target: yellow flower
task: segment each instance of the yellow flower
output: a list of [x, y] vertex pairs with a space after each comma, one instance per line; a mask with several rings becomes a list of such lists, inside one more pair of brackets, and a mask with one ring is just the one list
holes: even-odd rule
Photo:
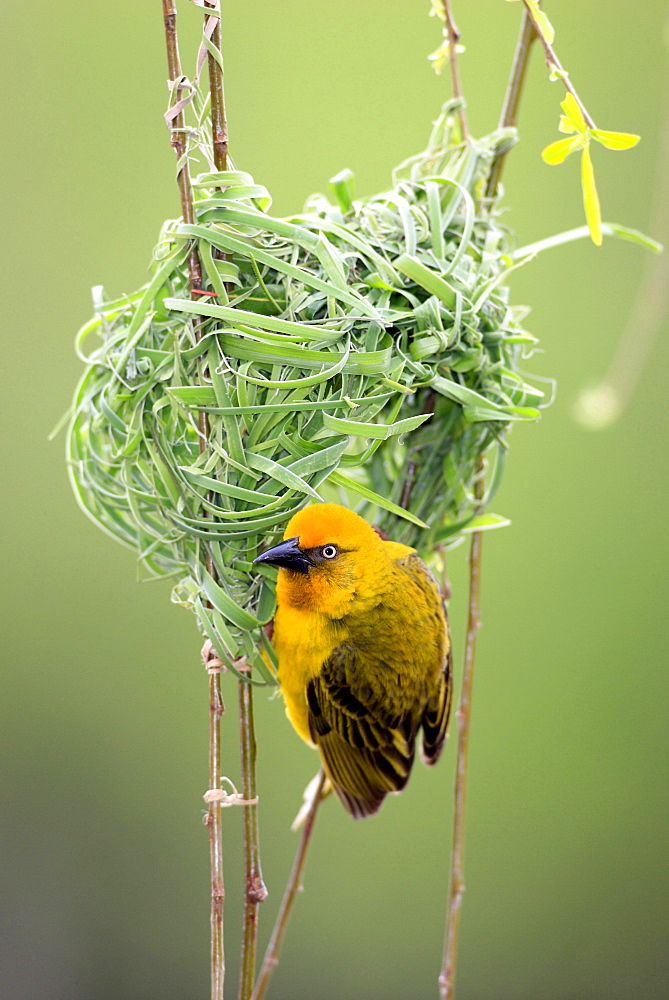
[[551, 165], [561, 164], [572, 152], [582, 151], [581, 170], [581, 180], [585, 213], [592, 240], [598, 247], [602, 242], [600, 205], [596, 187], [590, 151], [590, 144], [593, 139], [610, 150], [622, 150], [632, 148], [639, 140], [639, 136], [627, 133], [605, 131], [591, 127], [586, 123], [582, 108], [572, 93], [568, 92], [561, 106], [563, 112], [559, 124], [559, 130], [571, 137], [553, 142], [543, 150], [542, 155], [545, 162]]
[[[438, 48], [427, 57], [431, 64], [436, 74], [440, 75], [443, 69], [448, 63], [451, 57], [450, 41], [446, 38]], [[456, 44], [455, 50], [457, 54], [463, 53], [465, 50], [464, 45]]]
[[[443, 23], [443, 29], [444, 39], [439, 47], [427, 57], [431, 64], [436, 74], [440, 75], [443, 69], [449, 62], [452, 54], [448, 34], [446, 23], [446, 12], [444, 7], [443, 0], [431, 0], [430, 16], [437, 16]], [[454, 50], [456, 54], [460, 54], [465, 51], [465, 47], [457, 42]]]

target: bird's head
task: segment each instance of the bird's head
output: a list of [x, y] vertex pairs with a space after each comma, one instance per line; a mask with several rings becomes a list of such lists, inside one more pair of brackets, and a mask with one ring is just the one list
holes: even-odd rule
[[349, 509], [335, 504], [323, 503], [313, 505], [298, 512], [288, 523], [282, 542], [259, 555], [254, 562], [280, 567], [276, 593], [280, 603], [319, 611], [335, 618], [351, 612], [353, 604], [366, 603], [378, 582], [379, 571], [385, 560], [382, 539], [364, 519]]

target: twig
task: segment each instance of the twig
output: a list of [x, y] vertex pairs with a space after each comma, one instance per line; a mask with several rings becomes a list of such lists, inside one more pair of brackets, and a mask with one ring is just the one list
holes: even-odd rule
[[[242, 777], [243, 813], [245, 885], [240, 965], [239, 1000], [250, 1000], [253, 990], [257, 942], [258, 919], [257, 908], [268, 895], [263, 880], [260, 862], [258, 818], [256, 787], [256, 747], [253, 710], [253, 694], [251, 685], [241, 679], [238, 684], [241, 771]], [[207, 0], [205, 7], [205, 30], [212, 15], [207, 13], [207, 9], [216, 11], [208, 49], [208, 68], [211, 105], [212, 139], [214, 163], [217, 170], [222, 172], [228, 169], [228, 131], [225, 105], [221, 29], [218, 0]]]
[[[458, 714], [458, 741], [454, 796], [454, 813], [449, 895], [442, 965], [439, 980], [440, 1000], [452, 1000], [454, 993], [460, 914], [465, 887], [464, 878], [464, 847], [470, 720], [477, 633], [480, 627], [480, 597], [482, 532], [474, 532], [471, 543], [470, 558], [470, 579], [468, 621], [464, 658], [462, 686]], [[519, 107], [528, 65], [532, 42], [537, 33], [535, 24], [525, 8], [500, 118], [499, 128], [514, 126], [517, 122]], [[492, 199], [496, 195], [508, 149], [500, 152], [493, 161], [486, 188], [486, 196]], [[484, 458], [480, 459], [478, 478], [475, 485], [475, 496], [480, 502], [484, 491]]]
[[[211, 1000], [223, 1000], [225, 971], [224, 934], [224, 896], [222, 826], [220, 807], [213, 798], [209, 803], [205, 821], [209, 835], [210, 871], [210, 915], [211, 937], [210, 962]], [[171, 117], [171, 141], [177, 155], [179, 188], [183, 221], [188, 224], [194, 223], [193, 193], [188, 162], [188, 149], [185, 131], [185, 117], [183, 107], [179, 107], [184, 81], [179, 53], [174, 0], [162, 0], [167, 52], [169, 77], [173, 92], [172, 96], [178, 109]], [[208, 784], [210, 792], [220, 788], [221, 760], [221, 740], [220, 721], [225, 710], [220, 687], [220, 668], [208, 669], [209, 720], [208, 753]], [[202, 286], [202, 269], [197, 249], [194, 243], [188, 261], [191, 298], [196, 298]], [[207, 413], [199, 412], [198, 421], [201, 453], [207, 449], [209, 436], [209, 425]], [[207, 552], [206, 563], [209, 572], [215, 579], [215, 570], [211, 553]], [[196, 340], [201, 339], [202, 329], [200, 321], [193, 321]]]
[[[228, 132], [224, 93], [224, 84], [222, 63], [221, 17], [216, 15], [211, 39], [212, 47], [208, 51], [208, 64], [211, 100], [212, 141], [216, 169], [222, 171], [227, 170], [228, 147]], [[219, 0], [212, 1], [208, 0], [207, 7], [214, 10], [219, 11]]]
[[245, 863], [245, 880], [244, 911], [241, 948], [239, 996], [240, 1000], [251, 1000], [254, 986], [258, 919], [257, 908], [268, 895], [263, 881], [260, 863], [257, 798], [256, 793], [256, 747], [251, 684], [239, 680], [238, 686], [239, 700], [241, 766], [242, 778], [242, 795], [247, 804], [243, 805], [243, 844]]
[[321, 770], [311, 806], [307, 814], [291, 872], [289, 877], [276, 921], [263, 961], [262, 967], [253, 994], [253, 1000], [262, 1000], [272, 974], [278, 963], [280, 950], [290, 914], [297, 894], [302, 888], [301, 882], [307, 854], [313, 831], [318, 810], [321, 801], [325, 777]]
[[[179, 52], [176, 22], [176, 10], [174, 0], [162, 0], [165, 31], [169, 79], [171, 86], [174, 103], [177, 107], [170, 116], [171, 144], [177, 156], [178, 170], [177, 179], [180, 195], [182, 216], [185, 223], [193, 225], [194, 219], [193, 198], [187, 152], [187, 142], [185, 132], [185, 117], [183, 107], [179, 107], [184, 87], [184, 83]], [[194, 245], [188, 259], [190, 284], [192, 289], [201, 287], [202, 270], [197, 250]]]
[[[225, 971], [224, 934], [224, 902], [225, 896], [223, 872], [222, 822], [220, 804], [216, 795], [207, 795], [208, 810], [205, 820], [209, 833], [211, 901], [210, 924], [211, 933], [210, 944], [210, 960], [211, 1000], [223, 1000]], [[208, 666], [209, 684], [209, 741], [208, 770], [209, 792], [215, 792], [220, 789], [221, 773], [221, 733], [220, 720], [225, 711], [220, 688], [220, 666], [212, 666]]]
[[[481, 624], [480, 615], [480, 593], [482, 532], [473, 532], [470, 553], [470, 580], [468, 622], [464, 657], [463, 676], [458, 716], [458, 736], [453, 833], [449, 898], [442, 967], [439, 979], [440, 1000], [452, 1000], [454, 992], [460, 911], [465, 888], [464, 879], [464, 845], [470, 716], [477, 634]], [[479, 501], [483, 495], [483, 462], [481, 462], [475, 493]]]
[[[533, 22], [526, 9], [524, 11], [504, 101], [500, 117], [499, 128], [512, 127], [517, 124], [520, 101], [528, 67], [531, 45], [537, 36]], [[494, 197], [498, 189], [502, 172], [510, 147], [506, 147], [493, 158], [486, 188], [486, 196], [490, 198]]]
[[[450, 0], [442, 0], [446, 26], [449, 42], [449, 61], [452, 83], [453, 97], [462, 100], [463, 96], [457, 53], [457, 45], [460, 35], [453, 19]], [[463, 141], [469, 139], [470, 135], [464, 104], [458, 110]]]
[[[449, 42], [449, 61], [452, 83], [453, 97], [463, 102], [458, 110], [461, 132], [463, 140], [469, 139], [470, 135], [464, 103], [462, 86], [457, 55], [457, 43], [461, 37], [453, 18], [450, 0], [441, 0], [446, 30]], [[413, 489], [417, 463], [409, 452], [399, 504], [403, 509], [409, 509], [410, 500]], [[421, 412], [430, 413], [434, 411], [438, 394], [432, 389], [427, 395], [426, 401]]]
[[569, 75], [562, 65], [551, 44], [546, 39], [531, 7], [525, 2], [525, 13], [531, 20], [535, 31], [544, 49], [547, 66], [559, 76], [568, 92], [572, 94], [580, 108], [587, 126], [592, 129], [596, 127], [593, 121], [571, 82]]
[[[223, 872], [221, 810], [213, 802], [209, 808], [208, 820], [211, 845], [210, 857], [212, 890], [211, 931], [211, 992], [212, 1000], [219, 1000], [219, 994], [214, 989], [220, 989], [220, 1000], [223, 996], [223, 980], [225, 972], [223, 926], [223, 895], [220, 900], [220, 910], [218, 909], [216, 895], [217, 876], [220, 871], [220, 888], [223, 893]], [[214, 674], [211, 683], [212, 696], [210, 706], [209, 749], [209, 772], [210, 788], [220, 788], [221, 760], [220, 735], [220, 717], [217, 713], [217, 702], [221, 703], [220, 674]], [[219, 75], [217, 63], [210, 50], [209, 55], [209, 81], [211, 92], [212, 109], [211, 114], [213, 123], [215, 116], [225, 118], [225, 111], [221, 112], [219, 106], [214, 111], [214, 95], [222, 101], [223, 97], [222, 73], [219, 87], [216, 82]], [[220, 50], [221, 31], [220, 18], [216, 18], [218, 22], [214, 31], [215, 45], [218, 44]], [[213, 563], [208, 555], [207, 561], [210, 574], [215, 578]], [[225, 170], [227, 166], [227, 158], [221, 167], [217, 164], [218, 170]], [[253, 808], [244, 805], [244, 809]], [[209, 6], [217, 7], [217, 3]]]

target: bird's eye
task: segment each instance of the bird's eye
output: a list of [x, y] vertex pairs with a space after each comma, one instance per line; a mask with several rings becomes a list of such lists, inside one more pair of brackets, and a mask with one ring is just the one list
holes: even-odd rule
[[338, 550], [336, 546], [331, 544], [328, 544], [321, 549], [321, 553], [324, 558], [330, 560], [335, 558], [338, 554]]

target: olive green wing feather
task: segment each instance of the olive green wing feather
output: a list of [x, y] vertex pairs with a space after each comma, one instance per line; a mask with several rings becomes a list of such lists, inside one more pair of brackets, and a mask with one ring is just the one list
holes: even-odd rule
[[422, 735], [421, 756], [426, 765], [434, 765], [438, 760], [443, 748], [446, 737], [451, 708], [453, 690], [452, 675], [452, 656], [449, 648], [442, 672], [437, 692], [427, 703], [421, 718]]
[[392, 718], [361, 680], [368, 665], [363, 662], [363, 653], [353, 645], [343, 645], [336, 648], [324, 665], [321, 673], [307, 685], [307, 699], [311, 737], [318, 748], [326, 771], [338, 796], [348, 811], [357, 819], [377, 812], [387, 792], [400, 791], [406, 785], [414, 759], [415, 724], [408, 712], [404, 717]]
[[452, 653], [448, 620], [445, 606], [439, 586], [430, 569], [415, 552], [398, 560], [398, 564], [409, 574], [425, 596], [428, 607], [433, 607], [435, 634], [443, 634], [445, 640], [443, 664], [435, 693], [428, 699], [420, 721], [422, 733], [421, 756], [427, 765], [434, 765], [439, 758], [445, 742], [450, 715], [453, 691]]

